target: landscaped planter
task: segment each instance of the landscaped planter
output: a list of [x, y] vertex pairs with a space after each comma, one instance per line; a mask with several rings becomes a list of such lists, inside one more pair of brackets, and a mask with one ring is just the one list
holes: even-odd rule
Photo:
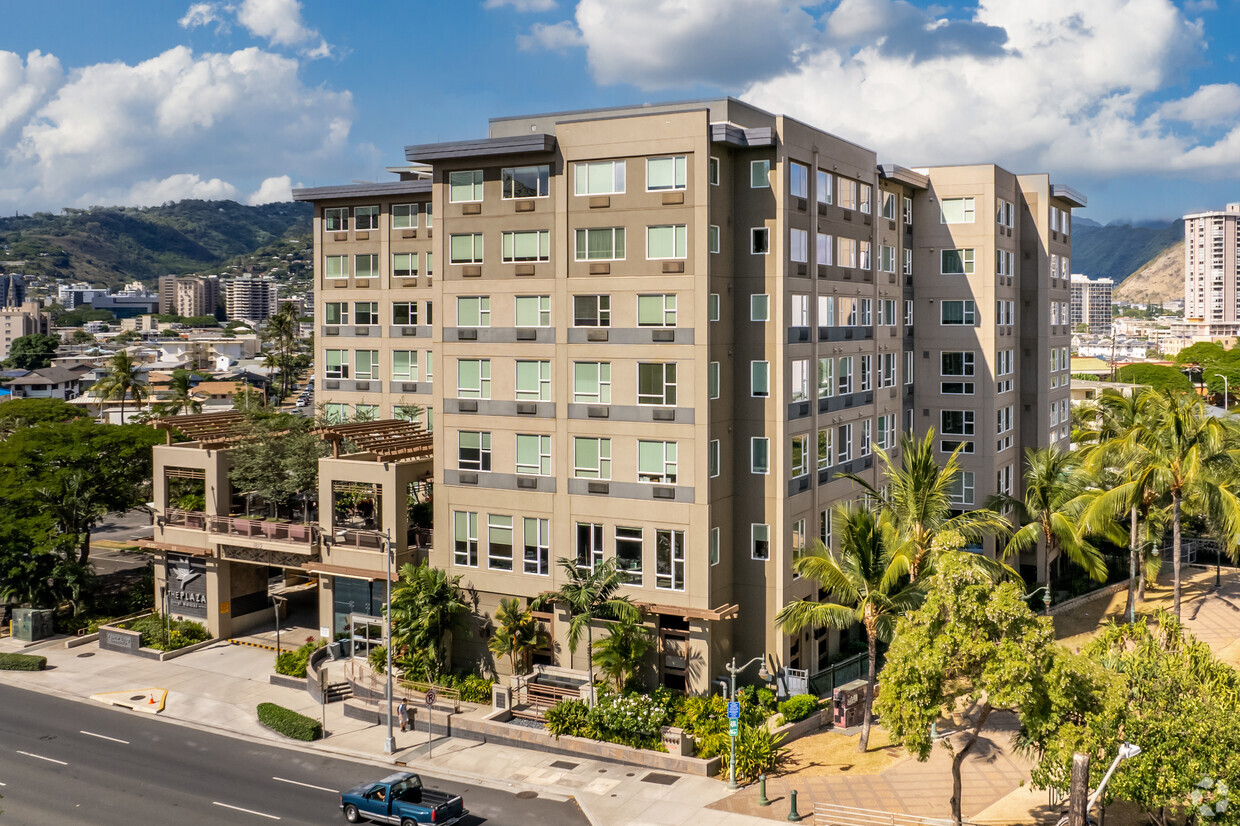
[[773, 735], [785, 735], [780, 745], [785, 745], [802, 737], [815, 733], [825, 727], [827, 720], [827, 709], [820, 709], [802, 720], [772, 728]]
[[99, 626], [98, 639], [100, 649], [162, 661], [173, 659], [206, 647], [219, 640], [210, 639], [169, 651], [165, 651], [141, 646], [141, 632], [110, 625]]

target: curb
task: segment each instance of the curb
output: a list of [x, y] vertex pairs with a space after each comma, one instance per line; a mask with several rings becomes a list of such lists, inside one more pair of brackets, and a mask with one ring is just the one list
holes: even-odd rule
[[273, 645], [271, 645], [238, 639], [230, 639], [226, 641], [232, 645], [252, 647], [279, 653], [278, 649]]

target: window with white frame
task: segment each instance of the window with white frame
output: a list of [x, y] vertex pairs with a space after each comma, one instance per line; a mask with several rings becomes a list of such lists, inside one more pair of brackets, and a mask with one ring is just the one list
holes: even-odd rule
[[380, 208], [377, 206], [360, 206], [354, 208], [354, 221], [355, 229], [359, 231], [377, 230], [379, 228]]
[[502, 196], [503, 200], [539, 198], [549, 197], [550, 169], [549, 165], [526, 166], [505, 168], [501, 169]]
[[830, 467], [834, 461], [834, 429], [830, 427], [818, 429], [817, 438], [817, 469], [821, 471]]
[[913, 274], [913, 251], [907, 248], [903, 250], [903, 275], [910, 276]]
[[607, 362], [574, 362], [574, 390], [573, 401], [577, 403], [606, 405], [611, 403], [611, 364]]
[[892, 352], [880, 353], [880, 387], [888, 388], [896, 386], [898, 382], [896, 360], [896, 353]]
[[523, 550], [523, 572], [527, 574], [542, 575], [548, 575], [550, 568], [550, 538], [549, 519], [532, 517], [524, 517], [523, 522], [524, 545]]
[[471, 327], [490, 327], [491, 302], [489, 296], [457, 296], [457, 326], [466, 328]]
[[675, 485], [677, 480], [677, 443], [673, 441], [659, 441], [639, 440], [637, 445], [638, 449], [638, 481], [643, 482]]
[[974, 471], [961, 471], [952, 482], [949, 493], [952, 504], [965, 507], [974, 505]]
[[769, 178], [770, 168], [770, 160], [756, 160], [750, 162], [750, 187], [755, 189], [762, 188], [769, 188], [770, 184]]
[[808, 231], [794, 228], [790, 230], [790, 238], [789, 253], [791, 261], [795, 263], [806, 263], [808, 260]]
[[878, 419], [878, 444], [880, 448], [886, 451], [893, 450], [897, 443], [896, 417], [895, 412], [890, 414], [880, 415]]
[[573, 299], [574, 316], [573, 323], [575, 327], [610, 327], [610, 295], [575, 295]]
[[867, 271], [872, 268], [872, 257], [871, 253], [872, 247], [870, 241], [863, 240], [859, 242], [859, 268]]
[[708, 445], [708, 473], [711, 478], [719, 476], [721, 471], [721, 445], [720, 440], [716, 439], [710, 441]]
[[345, 255], [331, 255], [325, 256], [324, 273], [325, 279], [346, 279], [350, 276], [349, 263], [349, 258]]
[[863, 457], [871, 455], [872, 449], [873, 423], [871, 419], [866, 419], [861, 422], [861, 442], [859, 455]]
[[488, 568], [495, 570], [509, 571], [513, 570], [513, 517], [509, 515], [488, 514]]
[[604, 261], [623, 260], [625, 256], [625, 229], [621, 227], [606, 227], [602, 228], [584, 228], [575, 230], [575, 261]]
[[[965, 378], [974, 376], [975, 368], [975, 353], [971, 351], [941, 351], [941, 376], [952, 378]], [[940, 393], [956, 395], [960, 394], [969, 395], [974, 394], [974, 382], [961, 380], [941, 382]]]
[[1012, 203], [1005, 200], [1000, 197], [997, 201], [996, 216], [997, 223], [1001, 226], [1010, 228], [1014, 226], [1014, 208]]
[[516, 473], [526, 475], [536, 475], [547, 476], [551, 475], [551, 436], [544, 434], [516, 434]]
[[855, 210], [857, 207], [857, 195], [858, 181], [840, 177], [838, 180], [838, 190], [839, 194], [838, 203], [843, 209]]
[[367, 302], [354, 302], [354, 324], [358, 326], [374, 326], [379, 323], [378, 314], [378, 302], [367, 301]]
[[756, 523], [751, 523], [751, 557], [756, 560], [769, 560], [770, 556], [770, 529], [768, 524]]
[[603, 562], [603, 524], [578, 522], [575, 526], [576, 530], [576, 563], [579, 570], [591, 572]]
[[903, 197], [903, 216], [904, 224], [912, 226], [913, 221], [913, 200], [909, 197]]
[[418, 253], [393, 253], [392, 273], [393, 277], [415, 277], [418, 273]]
[[380, 379], [379, 355], [377, 350], [356, 350], [354, 354], [355, 379], [363, 381], [376, 380]]
[[418, 382], [418, 351], [414, 350], [408, 351], [397, 350], [392, 352], [392, 380], [399, 382]]
[[721, 542], [720, 535], [720, 528], [716, 527], [710, 529], [709, 536], [709, 543], [708, 556], [710, 565], [715, 565], [719, 563], [720, 559], [720, 546]]
[[973, 274], [975, 270], [975, 248], [962, 248], [960, 249], [944, 249], [940, 251], [941, 261], [941, 275], [956, 275]]
[[996, 356], [996, 394], [1002, 394], [1013, 390], [1014, 382], [1011, 376], [1014, 371], [1014, 351], [1009, 349], [997, 351]]
[[765, 361], [751, 361], [751, 396], [763, 398], [770, 396], [769, 369], [769, 362]]
[[516, 327], [525, 328], [550, 327], [550, 295], [535, 295], [533, 296], [515, 296], [514, 301], [514, 322]]
[[720, 363], [713, 361], [708, 363], [708, 398], [712, 400], [718, 399], [720, 395]]
[[415, 229], [418, 225], [418, 214], [419, 208], [417, 203], [412, 204], [396, 204], [391, 207], [391, 220], [393, 229]]
[[643, 530], [639, 527], [615, 526], [615, 546], [616, 568], [620, 575], [621, 581], [627, 584], [641, 586], [643, 577]]
[[769, 228], [763, 227], [751, 228], [751, 254], [760, 255], [768, 254], [770, 250], [769, 235]]
[[324, 320], [324, 324], [332, 326], [345, 325], [349, 324], [349, 306], [348, 302], [327, 302], [325, 305]]
[[945, 198], [940, 201], [941, 211], [941, 224], [954, 224], [973, 223], [975, 219], [975, 199], [971, 197], [959, 197], [957, 198]]
[[913, 304], [912, 300], [904, 300], [904, 324], [906, 328], [912, 328], [913, 324]]
[[872, 189], [871, 185], [863, 183], [859, 185], [859, 203], [858, 208], [861, 213], [866, 214], [871, 214], [872, 210]]
[[841, 464], [852, 460], [852, 451], [853, 427], [851, 423], [840, 425], [837, 429], [837, 464]]
[[378, 254], [358, 254], [354, 256], [354, 277], [361, 279], [374, 278], [378, 277], [379, 271]]
[[545, 230], [536, 231], [507, 231], [502, 233], [502, 262], [507, 263], [549, 262], [550, 254], [549, 231]]
[[454, 562], [455, 566], [477, 567], [479, 558], [478, 553], [477, 512], [454, 511], [453, 516], [454, 551]]
[[809, 312], [809, 295], [805, 294], [793, 294], [791, 297], [791, 309], [789, 321], [789, 326], [794, 327], [810, 327]]
[[794, 359], [791, 363], [791, 375], [790, 400], [794, 402], [805, 401], [809, 399], [809, 359]]
[[835, 392], [835, 384], [834, 375], [835, 361], [833, 357], [820, 357], [818, 360], [818, 387], [817, 389], [819, 398], [828, 398], [834, 396]]
[[972, 326], [976, 325], [976, 313], [975, 302], [970, 300], [945, 300], [940, 303], [941, 325], [948, 326], [957, 325]]
[[879, 265], [882, 272], [893, 274], [895, 273], [895, 247], [888, 245], [880, 245], [880, 260]]
[[492, 436], [490, 432], [467, 431], [458, 431], [458, 469], [469, 471], [490, 471], [492, 467]]
[[483, 264], [483, 236], [480, 232], [470, 234], [458, 234], [450, 235], [449, 242], [450, 264]]
[[800, 478], [808, 475], [810, 470], [809, 434], [799, 434], [791, 437], [791, 455], [790, 470], [791, 478]]
[[720, 319], [720, 297], [718, 293], [710, 293], [708, 296], [708, 322], [718, 322]]
[[866, 392], [872, 389], [872, 372], [873, 356], [869, 354], [864, 354], [859, 357], [859, 366], [858, 370], [859, 380], [859, 392]]
[[895, 220], [897, 216], [897, 197], [894, 193], [888, 192], [882, 193], [882, 217], [892, 220]]
[[817, 264], [828, 266], [832, 265], [834, 261], [834, 243], [833, 236], [819, 231], [816, 235], [816, 246]]
[[765, 294], [751, 294], [750, 299], [750, 321], [763, 322], [769, 321], [769, 295]]
[[574, 164], [574, 178], [575, 194], [579, 196], [621, 194], [625, 192], [625, 160], [586, 162]]
[[458, 359], [457, 363], [458, 371], [458, 388], [457, 397], [461, 399], [490, 399], [490, 385], [491, 379], [489, 359]]
[[836, 305], [834, 296], [824, 296], [820, 295], [818, 298], [818, 306], [817, 323], [819, 327], [832, 327], [836, 326]]
[[963, 453], [974, 453], [974, 442], [970, 438], [974, 436], [975, 426], [975, 410], [942, 410], [940, 433], [945, 437], [940, 444], [940, 451], [950, 453], [959, 448]]
[[770, 468], [770, 457], [769, 438], [765, 437], [751, 437], [751, 473], [762, 475], [769, 474]]
[[587, 437], [573, 437], [573, 477], [590, 479], [607, 480], [611, 479], [611, 438]]
[[544, 360], [516, 360], [515, 365], [515, 397], [517, 401], [551, 401], [551, 362]]
[[803, 198], [808, 198], [808, 167], [800, 163], [792, 162], [789, 165], [789, 192], [792, 197]]
[[837, 386], [839, 395], [843, 396], [853, 392], [853, 356], [846, 356], [839, 359], [839, 373]]
[[834, 178], [833, 174], [819, 168], [816, 173], [816, 198], [818, 203], [827, 204], [832, 204], [834, 200]]
[[896, 305], [895, 299], [883, 299], [880, 304], [880, 314], [879, 325], [886, 326], [892, 327], [898, 325]]
[[324, 231], [329, 232], [346, 232], [349, 228], [349, 208], [325, 208], [323, 211], [323, 219]]
[[708, 160], [708, 179], [710, 185], [720, 185], [721, 175], [720, 159], [712, 156]]
[[857, 268], [858, 246], [858, 240], [844, 237], [838, 237], [838, 252], [837, 265], [846, 268]]
[[686, 156], [667, 157], [647, 159], [647, 191], [683, 190], [686, 188], [687, 162]]
[[841, 326], [857, 326], [859, 322], [859, 299], [841, 296], [838, 301], [840, 320]]
[[637, 315], [639, 327], [676, 327], [676, 294], [650, 294], [637, 296]]
[[330, 379], [348, 379], [350, 369], [347, 350], [329, 350], [325, 350], [325, 378]]
[[[430, 202], [426, 202], [423, 206], [423, 210], [425, 217], [425, 225], [428, 229], [433, 227], [433, 204]], [[430, 271], [429, 264], [428, 265], [428, 272]]]
[[454, 171], [448, 173], [449, 192], [449, 199], [450, 203], [478, 202], [483, 200], [483, 170], [467, 170], [465, 171]]
[[687, 227], [683, 225], [667, 225], [663, 226], [647, 226], [647, 260], [674, 259], [684, 259], [687, 254]]
[[1013, 443], [1013, 433], [1014, 427], [1013, 406], [1009, 405], [997, 409], [997, 432], [998, 438], [996, 448], [997, 452], [1010, 448]]
[[997, 484], [996, 489], [998, 493], [1010, 496], [1012, 493], [1012, 473], [1013, 469], [1012, 465], [1007, 465], [997, 471]]
[[721, 250], [720, 231], [719, 226], [715, 225], [708, 225], [708, 252], [718, 254]]
[[637, 404], [642, 405], [676, 406], [676, 364], [672, 362], [639, 362], [637, 366], [637, 377], [638, 381]]

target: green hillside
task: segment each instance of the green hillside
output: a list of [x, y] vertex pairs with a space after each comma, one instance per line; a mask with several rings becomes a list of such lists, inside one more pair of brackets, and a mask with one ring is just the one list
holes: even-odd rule
[[1110, 277], [1118, 283], [1159, 255], [1162, 251], [1184, 239], [1184, 220], [1177, 220], [1165, 226], [1137, 226], [1126, 224], [1111, 224], [1104, 226], [1087, 219], [1079, 219], [1073, 222], [1071, 239], [1072, 249], [1072, 272], [1084, 274], [1091, 278]]
[[44, 213], [0, 219], [0, 269], [118, 286], [134, 279], [150, 282], [162, 275], [200, 272], [285, 240], [308, 244], [311, 230], [312, 206], [297, 202], [247, 206], [231, 201], [186, 200], [148, 208], [98, 207], [87, 210], [67, 209], [61, 214]]

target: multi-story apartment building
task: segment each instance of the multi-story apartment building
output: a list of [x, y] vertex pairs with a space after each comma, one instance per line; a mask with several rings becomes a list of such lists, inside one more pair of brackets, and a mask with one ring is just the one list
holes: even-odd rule
[[217, 277], [180, 276], [168, 275], [159, 278], [159, 314], [187, 317], [214, 316], [220, 303], [220, 283]]
[[268, 319], [278, 311], [278, 285], [271, 278], [257, 278], [247, 275], [226, 282], [224, 286], [226, 317], [231, 320], [244, 320], [258, 322]]
[[1107, 278], [1091, 279], [1081, 274], [1072, 274], [1070, 284], [1070, 325], [1074, 333], [1080, 324], [1087, 324], [1090, 334], [1103, 335], [1110, 335], [1112, 328], [1112, 294], [1114, 283], [1112, 279]]
[[15, 306], [0, 306], [0, 360], [7, 359], [13, 341], [23, 336], [49, 333], [50, 315], [42, 310], [38, 301], [27, 301]]
[[[294, 197], [314, 202], [318, 396], [331, 418], [415, 419], [434, 432], [435, 538], [428, 558], [477, 592], [482, 619], [468, 638], [454, 640], [455, 656], [485, 657], [486, 623], [502, 596], [533, 599], [564, 581], [557, 559], [587, 569], [613, 557], [659, 637], [658, 680], [703, 691], [728, 657], [765, 653], [778, 666], [815, 670], [847, 642], [825, 629], [789, 639], [776, 631], [772, 617], [789, 600], [817, 595], [792, 569], [793, 554], [813, 537], [832, 542], [831, 508], [860, 494], [840, 473], [848, 470], [881, 484], [873, 450], [882, 447], [899, 462], [898, 433], [934, 429], [943, 459], [959, 448], [964, 472], [956, 494], [961, 509], [979, 506], [995, 491], [1019, 492], [1023, 448], [1067, 443], [1070, 213], [1086, 200], [1043, 175], [1015, 175], [992, 165], [908, 169], [879, 163], [873, 152], [792, 119], [723, 99], [493, 120], [487, 139], [407, 147], [404, 181], [298, 190]], [[584, 650], [568, 657], [565, 616], [549, 617], [560, 663], [584, 666]], [[1037, 558], [1017, 561], [1032, 581]]]
[[1237, 268], [1238, 249], [1240, 244], [1237, 228], [1240, 221], [1240, 203], [1229, 203], [1224, 210], [1185, 215], [1185, 320], [1197, 320], [1218, 327], [1218, 334], [1226, 335], [1240, 323], [1240, 280]]

